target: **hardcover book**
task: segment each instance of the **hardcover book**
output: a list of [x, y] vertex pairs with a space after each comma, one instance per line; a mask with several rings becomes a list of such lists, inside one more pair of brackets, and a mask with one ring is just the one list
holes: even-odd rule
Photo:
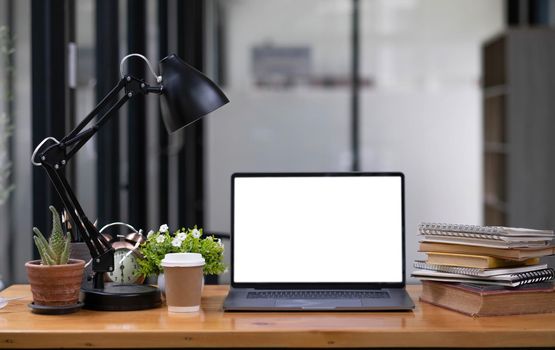
[[492, 256], [504, 259], [522, 261], [530, 258], [547, 256], [550, 255], [555, 254], [555, 246], [551, 245], [537, 248], [515, 248], [509, 249], [469, 245], [453, 243], [424, 242], [420, 242], [419, 249], [420, 252], [439, 252], [444, 253], [467, 254], [483, 255]]
[[521, 261], [508, 260], [484, 255], [462, 254], [445, 253], [435, 252], [429, 252], [427, 262], [429, 264], [469, 267], [478, 268], [489, 268], [510, 267], [539, 264], [539, 258], [532, 258]]
[[555, 312], [555, 292], [552, 283], [540, 283], [518, 288], [508, 288], [496, 286], [482, 286], [470, 284], [422, 281], [423, 290], [420, 299], [421, 301], [452, 310], [471, 316], [493, 316], [546, 313]]

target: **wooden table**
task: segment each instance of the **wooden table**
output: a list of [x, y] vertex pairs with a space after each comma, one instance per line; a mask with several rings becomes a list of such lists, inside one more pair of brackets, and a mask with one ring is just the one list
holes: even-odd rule
[[206, 286], [202, 301], [202, 311], [195, 314], [169, 314], [166, 308], [128, 312], [105, 312], [82, 310], [74, 314], [54, 316], [32, 314], [26, 305], [31, 301], [29, 286], [25, 285], [15, 285], [0, 293], [4, 297], [27, 295], [26, 299], [12, 301], [4, 309], [0, 309], [0, 348], [51, 348], [60, 347], [85, 348], [238, 347], [453, 347], [555, 347], [555, 314], [551, 314], [474, 318], [419, 302], [420, 286], [409, 286], [408, 290], [416, 305], [414, 312], [336, 313], [224, 313], [221, 307], [228, 288], [224, 286]]

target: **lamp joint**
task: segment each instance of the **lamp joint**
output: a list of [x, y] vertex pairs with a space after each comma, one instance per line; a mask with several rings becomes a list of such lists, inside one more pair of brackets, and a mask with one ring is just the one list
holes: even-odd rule
[[136, 78], [131, 76], [127, 76], [126, 79], [125, 87], [125, 91], [126, 95], [130, 98], [139, 94], [146, 95], [151, 87], [142, 80]]
[[159, 86], [146, 86], [145, 90], [147, 94], [148, 93], [152, 93], [160, 95], [163, 94], [163, 86], [161, 85]]
[[[55, 139], [51, 137], [44, 139], [35, 149], [31, 157], [32, 163], [37, 166], [41, 166], [42, 164], [46, 164], [55, 169], [59, 169], [61, 160], [66, 159], [65, 145], [64, 145]], [[35, 161], [35, 157], [38, 157], [42, 163], [38, 163]]]

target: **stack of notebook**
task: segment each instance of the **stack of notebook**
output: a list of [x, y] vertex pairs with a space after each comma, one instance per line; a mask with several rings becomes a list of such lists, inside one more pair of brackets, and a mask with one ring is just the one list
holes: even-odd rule
[[[542, 306], [533, 307], [533, 301], [537, 293], [547, 293], [555, 299], [552, 284], [548, 283], [555, 278], [555, 270], [540, 262], [540, 257], [555, 254], [555, 247], [551, 243], [555, 236], [553, 231], [515, 228], [424, 223], [418, 226], [422, 238], [419, 251], [426, 253], [428, 258], [424, 261], [415, 261], [412, 276], [423, 280], [423, 294], [421, 300], [467, 313], [469, 306], [459, 301], [469, 299], [461, 298], [461, 293], [468, 296], [472, 295], [483, 303], [487, 301], [486, 307], [491, 307], [497, 299], [515, 293], [517, 299], [522, 301], [525, 294], [527, 299], [523, 310], [499, 309], [493, 308], [494, 312], [484, 313], [482, 309], [470, 314], [481, 315], [546, 312]], [[487, 292], [482, 289], [489, 285]], [[522, 293], [521, 289], [526, 289], [527, 293]], [[447, 296], [458, 296], [451, 299]]]

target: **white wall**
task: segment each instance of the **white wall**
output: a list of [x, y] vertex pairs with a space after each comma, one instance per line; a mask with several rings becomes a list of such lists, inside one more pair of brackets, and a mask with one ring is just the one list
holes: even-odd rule
[[[361, 92], [361, 170], [370, 171], [400, 170], [406, 173], [407, 253], [407, 272], [411, 271], [412, 262], [417, 256], [416, 225], [422, 221], [439, 221], [482, 223], [481, 174], [482, 170], [481, 143], [480, 45], [487, 38], [503, 29], [503, 1], [435, 0], [361, 0], [361, 75], [374, 83]], [[250, 50], [255, 45], [270, 43], [277, 45], [306, 45], [312, 48], [312, 74], [348, 76], [350, 64], [350, 24], [351, 0], [260, 1], [225, 1], [228, 84], [225, 89], [232, 103], [207, 118], [207, 229], [229, 232], [230, 174], [236, 171], [348, 171], [350, 155], [349, 87], [329, 88], [303, 86], [282, 90], [258, 90], [252, 82]]]
[[[32, 151], [31, 146], [32, 135], [31, 118], [32, 114], [31, 101], [31, 34], [31, 29], [28, 21], [21, 21], [15, 20], [15, 27], [16, 42], [15, 73], [16, 84], [15, 101], [15, 114], [13, 118], [14, 128], [13, 141], [15, 142], [13, 163], [14, 165], [12, 177], [14, 181], [15, 188], [12, 194], [12, 211], [11, 215], [12, 225], [18, 232], [12, 232], [12, 244], [15, 259], [13, 267], [14, 274], [10, 278], [12, 283], [19, 283], [26, 282], [25, 262], [31, 260], [33, 247], [32, 234], [32, 166], [30, 162]], [[31, 1], [16, 1], [15, 6], [16, 18], [31, 18]]]
[[434, 0], [406, 0], [402, 1], [362, 1], [362, 28], [363, 34], [362, 71], [375, 79], [375, 87], [363, 93], [361, 110], [362, 168], [366, 170], [401, 170], [406, 174], [407, 184], [406, 199], [407, 271], [411, 271], [412, 260], [425, 257], [417, 252], [416, 226], [422, 221], [482, 224], [482, 127], [480, 82], [480, 44], [503, 29], [503, 5], [502, 1]]

